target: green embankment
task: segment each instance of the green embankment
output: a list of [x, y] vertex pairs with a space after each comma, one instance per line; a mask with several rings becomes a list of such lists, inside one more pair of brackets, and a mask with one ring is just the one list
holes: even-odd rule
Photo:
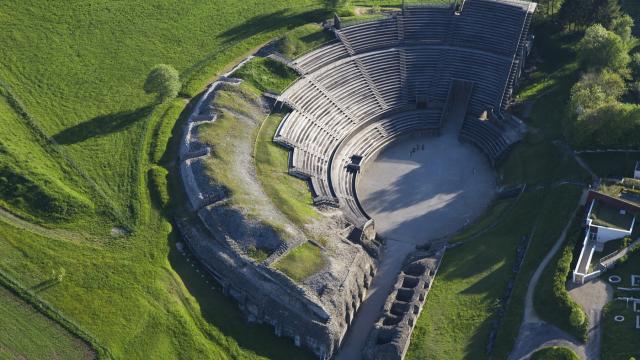
[[92, 212], [94, 205], [83, 188], [79, 188], [78, 183], [67, 177], [72, 171], [64, 161], [57, 160], [53, 157], [57, 154], [47, 143], [45, 139], [40, 138], [13, 109], [0, 88], [0, 206], [8, 209], [24, 218], [41, 223], [49, 222], [62, 223], [75, 220], [86, 212]]
[[[36, 201], [13, 202], [9, 196], [3, 197], [3, 205], [25, 218], [69, 229], [68, 233], [39, 228], [3, 216], [0, 226], [0, 268], [28, 288], [51, 282], [52, 270], [66, 269], [64, 281], [38, 290], [36, 296], [51, 304], [57, 313], [77, 324], [119, 358], [306, 358], [309, 354], [295, 348], [290, 340], [276, 338], [268, 327], [249, 326], [235, 304], [207, 283], [174, 253], [175, 233], [150, 202], [149, 185], [162, 187], [162, 172], [150, 164], [157, 163], [173, 169], [176, 150], [173, 126], [186, 101], [180, 99], [155, 107], [152, 96], [144, 94], [141, 86], [150, 68], [156, 63], [168, 63], [180, 70], [186, 95], [195, 95], [211, 77], [262, 44], [292, 27], [325, 18], [319, 3], [309, 0], [276, 0], [265, 7], [261, 1], [236, 2], [228, 0], [204, 3], [142, 2], [66, 2], [44, 3], [9, 0], [0, 5], [0, 79], [4, 90], [9, 89], [23, 107], [7, 110], [4, 101], [0, 104], [0, 138], [3, 148], [0, 168], [7, 166], [36, 185], [29, 192], [47, 191], [47, 196], [70, 203], [77, 200], [82, 205], [59, 225], [33, 209], [43, 207]], [[28, 119], [60, 146], [37, 139], [32, 128], [21, 129]], [[129, 231], [113, 230], [114, 224], [126, 227]], [[18, 108], [24, 117], [14, 116]], [[69, 233], [68, 240], [58, 237]]]
[[263, 92], [281, 93], [285, 89], [298, 78], [297, 74], [290, 68], [282, 63], [266, 58], [254, 58], [238, 70], [231, 75], [234, 77], [242, 79], [257, 89]]
[[577, 360], [581, 359], [570, 349], [563, 347], [553, 346], [555, 347], [550, 347], [541, 349], [537, 351], [531, 356], [531, 360]]
[[319, 247], [309, 242], [307, 242], [290, 251], [288, 254], [278, 260], [273, 266], [277, 269], [283, 272], [296, 281], [302, 281], [322, 269], [326, 263]]
[[282, 212], [295, 224], [302, 227], [320, 215], [314, 207], [308, 184], [304, 181], [288, 174], [288, 150], [273, 142], [273, 137], [284, 115], [275, 113], [269, 116], [262, 125], [258, 133], [254, 152], [257, 174], [265, 192], [277, 208]]
[[95, 355], [91, 348], [55, 323], [18, 298], [11, 292], [0, 286], [0, 336], [0, 358], [13, 359], [92, 359]]

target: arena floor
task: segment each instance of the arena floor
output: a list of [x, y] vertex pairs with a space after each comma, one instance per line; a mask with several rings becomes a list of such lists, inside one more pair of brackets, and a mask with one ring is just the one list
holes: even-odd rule
[[495, 173], [480, 151], [470, 145], [458, 143], [456, 129], [446, 129], [441, 137], [429, 137], [411, 136], [398, 140], [382, 151], [375, 160], [369, 162], [361, 175], [357, 188], [359, 199], [364, 209], [375, 220], [377, 232], [384, 238], [418, 245], [455, 232], [481, 215], [492, 200], [495, 190]]

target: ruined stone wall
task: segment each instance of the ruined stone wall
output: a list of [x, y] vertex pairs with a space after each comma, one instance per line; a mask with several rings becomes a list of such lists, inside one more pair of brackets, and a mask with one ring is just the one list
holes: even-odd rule
[[382, 310], [381, 316], [369, 335], [363, 351], [363, 359], [368, 360], [400, 360], [404, 358], [410, 342], [412, 332], [424, 305], [433, 280], [435, 276], [444, 251], [444, 247], [433, 251], [414, 253], [405, 264]]
[[280, 272], [264, 265], [255, 263], [250, 259], [242, 255], [233, 240], [215, 239], [205, 229], [179, 222], [178, 227], [185, 242], [199, 261], [206, 267], [222, 286], [225, 293], [237, 300], [240, 308], [252, 322], [271, 324], [278, 336], [286, 336], [292, 338], [296, 346], [308, 347], [319, 359], [329, 359], [337, 350], [358, 307], [360, 306], [375, 272], [375, 263], [362, 250], [353, 260], [340, 286], [333, 289], [329, 284], [324, 293], [317, 294], [297, 284]]

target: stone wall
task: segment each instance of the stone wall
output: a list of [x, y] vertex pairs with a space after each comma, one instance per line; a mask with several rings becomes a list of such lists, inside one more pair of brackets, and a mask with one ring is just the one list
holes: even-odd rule
[[[264, 265], [256, 264], [249, 258], [243, 256], [233, 241], [226, 239], [217, 239], [199, 226], [178, 221], [177, 226], [184, 240], [196, 258], [203, 264], [222, 286], [224, 292], [238, 301], [239, 306], [251, 322], [271, 324], [278, 336], [286, 336], [292, 338], [296, 346], [303, 346], [309, 349], [320, 359], [328, 359], [336, 352], [357, 309], [360, 305], [375, 273], [375, 263], [362, 250], [350, 263], [344, 279], [323, 279], [330, 275], [328, 271], [319, 273], [314, 280], [327, 285], [320, 294], [307, 286], [300, 286], [278, 271]], [[339, 283], [339, 287], [330, 285]]]

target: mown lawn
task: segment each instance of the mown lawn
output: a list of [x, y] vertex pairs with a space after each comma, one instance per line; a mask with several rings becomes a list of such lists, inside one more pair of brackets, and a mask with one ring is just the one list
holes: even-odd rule
[[47, 318], [6, 289], [0, 286], [0, 337], [0, 358], [12, 359], [92, 359], [95, 355], [89, 346]]
[[[612, 301], [605, 306], [603, 313], [601, 356], [602, 360], [606, 360], [629, 359], [633, 357], [640, 358], [640, 330], [635, 328], [636, 324], [636, 318], [640, 313], [634, 313], [631, 304], [627, 305], [625, 301]], [[618, 315], [624, 316], [624, 322], [619, 322], [614, 321], [614, 317]]]

